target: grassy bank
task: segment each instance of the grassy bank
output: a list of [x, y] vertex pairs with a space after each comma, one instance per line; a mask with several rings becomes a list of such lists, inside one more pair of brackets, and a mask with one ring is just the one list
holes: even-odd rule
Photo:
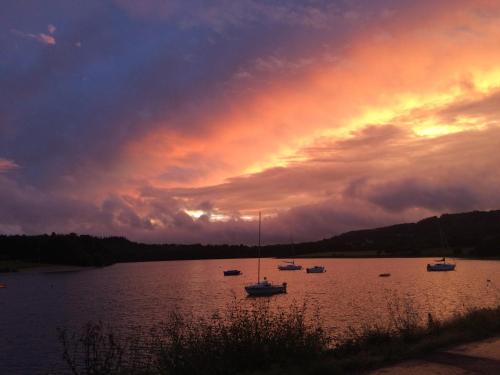
[[374, 325], [357, 332], [353, 332], [350, 337], [346, 337], [334, 348], [325, 353], [321, 360], [307, 366], [259, 372], [259, 374], [345, 374], [360, 373], [411, 358], [416, 358], [440, 349], [493, 336], [500, 335], [500, 307], [492, 308], [474, 309], [445, 321], [436, 321], [432, 316], [428, 314], [426, 325], [420, 325], [416, 322], [421, 320], [415, 316], [398, 317], [388, 325]]
[[20, 260], [0, 260], [0, 273], [13, 272], [17, 272], [28, 269], [36, 267], [45, 266], [47, 266], [47, 264], [38, 263], [34, 262], [28, 262]]
[[390, 320], [383, 324], [374, 324], [340, 337], [329, 337], [321, 325], [319, 315], [307, 310], [305, 306], [293, 306], [285, 311], [272, 311], [268, 301], [256, 301], [250, 308], [243, 308], [236, 303], [230, 306], [222, 316], [214, 315], [211, 319], [203, 320], [172, 314], [161, 324], [150, 330], [136, 330], [134, 335], [126, 337], [120, 336], [112, 329], [101, 324], [89, 324], [80, 332], [60, 331], [60, 338], [63, 348], [63, 358], [73, 374], [231, 374], [237, 373], [274, 375], [283, 374], [347, 374], [361, 372], [404, 359], [414, 357], [451, 345], [500, 334], [500, 306], [496, 308], [471, 310], [446, 321], [436, 321], [430, 314], [423, 320], [410, 305], [403, 306], [389, 306]]
[[16, 260], [10, 260], [8, 261], [0, 261], [0, 273], [25, 272], [65, 272], [76, 271], [91, 268], [91, 267], [76, 266], [72, 265], [56, 264], [44, 263], [32, 262], [28, 262]]

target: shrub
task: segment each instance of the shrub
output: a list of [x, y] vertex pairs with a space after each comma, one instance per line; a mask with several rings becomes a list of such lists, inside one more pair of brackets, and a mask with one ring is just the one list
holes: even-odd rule
[[175, 312], [147, 333], [137, 334], [133, 338], [120, 339], [113, 333], [113, 329], [100, 323], [86, 325], [80, 334], [70, 334], [65, 330], [61, 330], [59, 335], [63, 348], [63, 357], [71, 372], [76, 375], [125, 374], [226, 374], [269, 367], [274, 364], [279, 365], [308, 361], [326, 352], [330, 341], [320, 324], [318, 318], [308, 315], [305, 305], [299, 307], [295, 305], [289, 309], [275, 311], [270, 309], [269, 300], [254, 302], [250, 308], [243, 308], [234, 301], [222, 316], [214, 315], [209, 319], [198, 320]]

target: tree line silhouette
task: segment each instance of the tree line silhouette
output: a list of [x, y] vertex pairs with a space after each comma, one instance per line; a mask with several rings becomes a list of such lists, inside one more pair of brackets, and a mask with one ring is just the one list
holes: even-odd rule
[[[404, 256], [437, 255], [443, 254], [443, 235], [453, 254], [480, 257], [500, 257], [500, 210], [496, 211], [476, 211], [467, 213], [449, 214], [424, 219], [416, 223], [400, 224], [375, 229], [352, 231], [318, 241], [293, 244], [293, 252], [297, 255], [343, 252], [345, 257], [360, 251], [373, 252], [373, 256]], [[53, 233], [40, 235], [0, 235], [0, 260], [18, 260], [32, 262], [86, 266], [104, 266], [119, 262], [202, 259], [239, 258], [256, 257], [257, 251], [256, 246], [238, 245], [167, 244], [147, 244], [134, 242], [122, 237], [99, 237], [87, 235]], [[290, 257], [292, 252], [291, 244], [264, 245], [261, 252], [263, 257]]]

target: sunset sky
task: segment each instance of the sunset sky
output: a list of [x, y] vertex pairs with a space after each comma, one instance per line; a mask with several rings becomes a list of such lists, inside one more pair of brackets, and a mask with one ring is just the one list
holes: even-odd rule
[[420, 1], [386, 0], [321, 1], [195, 0], [3, 0], [0, 13], [0, 233], [85, 233], [97, 235], [118, 235], [144, 242], [256, 243], [257, 213], [263, 211], [263, 241], [269, 243], [323, 239], [345, 231], [418, 220], [436, 214], [500, 208], [500, 1], [424, 0]]

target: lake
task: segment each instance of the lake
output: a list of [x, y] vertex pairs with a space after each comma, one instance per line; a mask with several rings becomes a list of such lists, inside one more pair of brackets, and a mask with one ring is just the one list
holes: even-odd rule
[[[77, 328], [89, 321], [103, 321], [121, 329], [136, 326], [150, 326], [160, 321], [173, 309], [208, 317], [217, 311], [222, 311], [235, 299], [242, 304], [250, 304], [251, 298], [245, 298], [244, 285], [257, 281], [257, 259], [227, 259], [136, 263], [124, 263], [97, 269], [88, 269], [76, 272], [25, 272], [0, 275], [0, 282], [8, 286], [0, 291], [0, 374], [38, 374], [60, 365], [61, 349], [57, 340], [57, 327]], [[396, 300], [411, 300], [413, 307], [426, 316], [428, 312], [441, 319], [471, 307], [496, 305], [500, 303], [500, 261], [457, 260], [457, 270], [453, 272], [427, 272], [425, 266], [434, 260], [425, 258], [392, 258], [388, 259], [296, 259], [304, 268], [322, 264], [328, 271], [323, 274], [308, 274], [304, 271], [278, 271], [276, 267], [282, 261], [275, 259], [262, 259], [261, 275], [273, 282], [288, 282], [288, 294], [270, 297], [273, 308], [285, 308], [295, 302], [301, 304], [305, 301], [314, 308], [318, 306], [324, 326], [334, 333], [341, 333], [350, 327], [358, 328], [369, 322], [384, 321], [389, 303]], [[223, 277], [223, 269], [239, 268], [244, 275], [233, 277]], [[377, 277], [381, 273], [391, 273], [390, 278]]]

